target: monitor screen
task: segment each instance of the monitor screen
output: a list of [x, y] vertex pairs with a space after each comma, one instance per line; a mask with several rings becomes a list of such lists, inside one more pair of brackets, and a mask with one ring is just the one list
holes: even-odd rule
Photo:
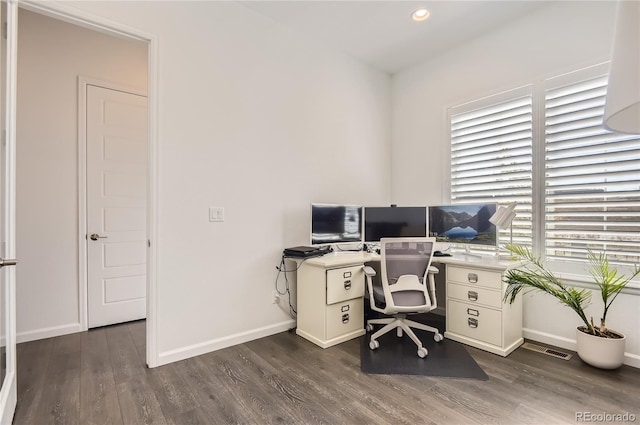
[[425, 237], [427, 234], [427, 207], [365, 207], [364, 216], [364, 238], [365, 242], [379, 242], [381, 238], [402, 237]]
[[342, 243], [362, 242], [362, 218], [363, 206], [324, 204], [311, 204], [311, 245], [322, 245]]
[[488, 203], [486, 204], [460, 205], [437, 206], [429, 207], [429, 235], [436, 238], [437, 242], [442, 242], [497, 246], [497, 232], [495, 226], [488, 220], [496, 211], [496, 203]]

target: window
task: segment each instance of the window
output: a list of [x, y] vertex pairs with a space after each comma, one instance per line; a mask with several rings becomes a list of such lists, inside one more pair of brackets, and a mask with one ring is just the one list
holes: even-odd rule
[[[611, 260], [621, 263], [640, 263], [640, 136], [610, 132], [602, 126], [607, 82], [607, 63], [536, 83], [527, 94], [519, 89], [450, 109], [451, 147], [451, 203], [496, 202], [502, 204], [514, 201], [518, 203], [517, 216], [513, 223], [514, 243], [527, 245], [551, 258], [585, 261], [588, 250], [606, 251]], [[541, 120], [535, 119], [532, 112], [540, 109], [545, 114]], [[501, 230], [500, 243], [508, 242], [507, 230]], [[541, 230], [534, 232], [532, 223], [540, 223]], [[540, 200], [540, 205], [533, 208], [532, 199]]]
[[450, 109], [451, 137], [451, 203], [459, 204], [494, 202], [503, 205], [517, 201], [517, 215], [510, 229], [499, 229], [499, 244], [510, 243], [512, 229], [514, 243], [532, 246], [532, 136], [533, 128], [531, 87], [526, 87]]
[[601, 75], [549, 87], [544, 91], [544, 135], [544, 240], [545, 254], [549, 257], [585, 259], [589, 249], [596, 251], [606, 251], [610, 259], [632, 263], [640, 261], [640, 137], [609, 132], [602, 125], [608, 75]]

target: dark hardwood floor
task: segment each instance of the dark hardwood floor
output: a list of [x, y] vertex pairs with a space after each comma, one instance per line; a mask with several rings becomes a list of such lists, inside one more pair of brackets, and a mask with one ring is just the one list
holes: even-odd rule
[[640, 370], [626, 366], [614, 371], [599, 370], [584, 364], [575, 356], [568, 362], [520, 348], [505, 359], [467, 346], [469, 352], [490, 377], [489, 381], [392, 375], [367, 375], [360, 372], [359, 341], [354, 340], [323, 350], [290, 332], [283, 333], [153, 369], [145, 367], [145, 321], [140, 321], [18, 345], [18, 403], [14, 421], [15, 425], [80, 424], [330, 424], [551, 424], [576, 423], [576, 412], [599, 414], [632, 414], [640, 423]]

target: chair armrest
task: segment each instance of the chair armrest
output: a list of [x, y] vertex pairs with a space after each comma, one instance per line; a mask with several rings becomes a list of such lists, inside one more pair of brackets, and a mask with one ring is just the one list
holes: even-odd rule
[[430, 269], [429, 272], [428, 276], [429, 284], [429, 290], [431, 301], [432, 306], [434, 309], [438, 307], [436, 293], [435, 280], [434, 275], [438, 272], [434, 273], [432, 273]]
[[363, 266], [363, 270], [366, 276], [370, 276], [372, 277], [376, 275], [376, 271], [370, 266]]
[[439, 269], [433, 266], [429, 266], [428, 271], [428, 273], [433, 274], [437, 274], [439, 273]]
[[375, 301], [375, 297], [373, 287], [373, 277], [377, 274], [374, 268], [370, 266], [363, 266], [363, 272], [365, 272], [367, 289], [369, 296], [370, 309], [379, 312], [384, 313], [384, 310], [377, 307]]

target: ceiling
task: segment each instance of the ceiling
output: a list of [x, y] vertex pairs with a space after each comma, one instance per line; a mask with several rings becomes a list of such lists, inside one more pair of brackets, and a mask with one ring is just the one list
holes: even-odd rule
[[[451, 1], [439, 0], [411, 1], [399, 0], [391, 1], [377, 0], [368, 1], [344, 0], [324, 1], [312, 0], [280, 1], [262, 0], [258, 1], [238, 1], [243, 5], [289, 28], [293, 31], [358, 59], [374, 67], [391, 74], [426, 60], [493, 29], [549, 4], [546, 0], [497, 0]], [[426, 21], [414, 22], [410, 14], [419, 7], [427, 7], [432, 15]]]

